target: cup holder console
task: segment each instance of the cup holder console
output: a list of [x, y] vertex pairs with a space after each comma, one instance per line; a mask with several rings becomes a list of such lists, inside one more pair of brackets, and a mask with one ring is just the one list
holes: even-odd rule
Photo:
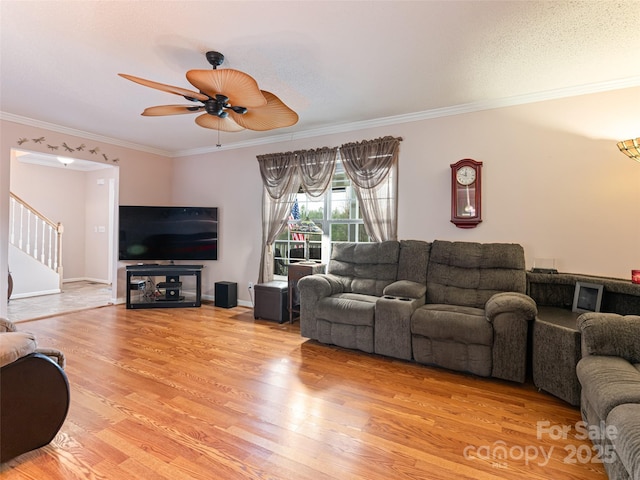
[[387, 299], [405, 301], [410, 301], [413, 299], [404, 297], [399, 297], [388, 295], [386, 295], [381, 298]]

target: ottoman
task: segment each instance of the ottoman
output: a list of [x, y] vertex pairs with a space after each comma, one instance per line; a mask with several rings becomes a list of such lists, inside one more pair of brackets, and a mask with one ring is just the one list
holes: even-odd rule
[[254, 318], [259, 319], [274, 320], [282, 324], [288, 317], [288, 284], [284, 281], [273, 281], [254, 285], [255, 297]]

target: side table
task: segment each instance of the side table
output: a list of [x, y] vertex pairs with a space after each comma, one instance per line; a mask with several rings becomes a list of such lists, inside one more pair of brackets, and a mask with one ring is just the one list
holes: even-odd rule
[[293, 323], [294, 319], [298, 317], [300, 312], [299, 295], [297, 284], [299, 279], [305, 276], [320, 273], [324, 273], [326, 265], [313, 262], [298, 262], [288, 264], [288, 290], [289, 312], [289, 319], [290, 323]]
[[576, 366], [581, 357], [581, 336], [576, 324], [577, 318], [581, 315], [566, 309], [555, 307], [539, 306], [537, 315], [533, 326], [532, 362], [533, 383], [537, 388], [548, 392], [574, 406], [578, 406], [580, 402], [581, 387], [576, 374]]

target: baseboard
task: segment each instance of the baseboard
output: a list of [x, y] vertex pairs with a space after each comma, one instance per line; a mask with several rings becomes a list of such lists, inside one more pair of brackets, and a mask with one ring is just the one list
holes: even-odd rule
[[61, 293], [61, 289], [54, 289], [52, 290], [38, 291], [19, 294], [14, 293], [11, 295], [11, 299], [27, 298], [46, 295], [57, 294]]
[[90, 277], [79, 277], [77, 278], [71, 278], [63, 279], [63, 284], [66, 283], [71, 283], [83, 281], [101, 284], [109, 285], [111, 284], [108, 280], [92, 278]]

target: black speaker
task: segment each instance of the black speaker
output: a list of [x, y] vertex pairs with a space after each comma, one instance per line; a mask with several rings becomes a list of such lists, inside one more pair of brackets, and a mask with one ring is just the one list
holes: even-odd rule
[[180, 287], [176, 287], [178, 288], [166, 288], [165, 293], [165, 300], [172, 301], [178, 301], [184, 298], [180, 296]]
[[225, 308], [231, 308], [237, 306], [237, 283], [233, 282], [228, 282], [225, 281], [221, 282], [215, 282], [215, 291], [214, 302], [215, 306]]

